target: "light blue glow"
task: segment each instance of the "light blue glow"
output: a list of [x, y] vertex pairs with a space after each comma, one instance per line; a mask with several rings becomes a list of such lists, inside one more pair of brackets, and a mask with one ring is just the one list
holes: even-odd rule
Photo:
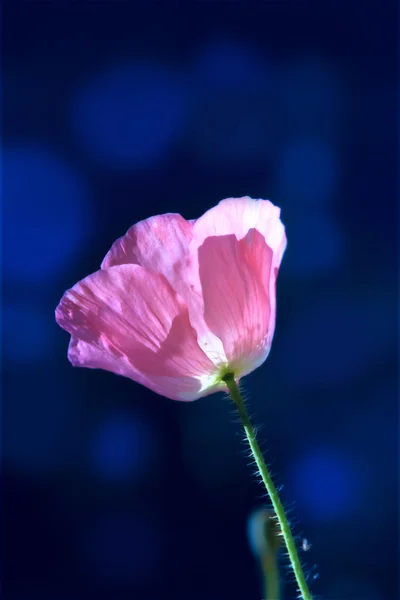
[[50, 149], [45, 147], [27, 144], [19, 147], [5, 147], [3, 157], [4, 186], [6, 193], [6, 200], [4, 204], [4, 273], [6, 278], [19, 281], [39, 283], [59, 274], [69, 261], [73, 260], [90, 234], [90, 210], [88, 204], [88, 190], [78, 172]]
[[299, 210], [322, 206], [333, 199], [337, 177], [337, 166], [332, 148], [327, 144], [317, 139], [309, 138], [298, 138], [284, 146], [278, 168], [278, 195], [287, 201], [287, 203], [295, 205]]
[[288, 227], [289, 246], [285, 256], [285, 268], [300, 277], [311, 277], [326, 273], [338, 268], [341, 264], [344, 254], [344, 239], [338, 223], [328, 214], [322, 211], [310, 213], [304, 212], [298, 215]]
[[128, 414], [115, 414], [106, 418], [99, 426], [93, 438], [90, 450], [90, 461], [93, 472], [103, 479], [114, 482], [127, 480], [131, 481], [151, 470], [157, 439], [149, 424], [137, 416], [133, 417]]
[[310, 519], [315, 520], [327, 521], [339, 519], [353, 508], [355, 488], [357, 487], [357, 471], [351, 463], [350, 456], [343, 455], [339, 449], [316, 447], [307, 453], [300, 456], [293, 465], [289, 484], [300, 510], [307, 512]]
[[51, 312], [47, 313], [43, 310], [31, 306], [30, 303], [24, 303], [20, 301], [12, 304], [6, 304], [3, 309], [4, 356], [7, 361], [11, 361], [16, 364], [26, 363], [30, 363], [43, 360], [50, 355], [54, 338], [54, 317]]
[[78, 143], [82, 145], [92, 158], [109, 167], [118, 169], [141, 168], [148, 167], [161, 158], [178, 138], [186, 121], [187, 109], [187, 91], [184, 79], [176, 71], [167, 69], [161, 66], [141, 63], [115, 65], [96, 75], [77, 93], [72, 108], [72, 120]]
[[192, 75], [193, 84], [191, 98], [192, 108], [188, 142], [202, 159], [218, 163], [265, 161], [267, 156], [275, 147], [276, 137], [274, 111], [271, 105], [274, 85], [271, 70], [255, 49], [234, 40], [211, 40], [202, 50], [195, 62]]
[[209, 40], [197, 57], [194, 67], [195, 76], [206, 85], [210, 85], [218, 87], [227, 86], [234, 86], [241, 87], [254, 84], [256, 80], [261, 80], [266, 74], [262, 64], [261, 58], [257, 53], [254, 48], [242, 41], [226, 38], [224, 39], [218, 38]]
[[337, 139], [343, 129], [342, 112], [345, 100], [343, 85], [333, 67], [319, 58], [313, 56], [295, 61], [280, 71], [280, 78], [278, 84], [279, 105], [282, 111], [282, 123], [289, 135], [304, 134], [322, 136], [322, 138]]

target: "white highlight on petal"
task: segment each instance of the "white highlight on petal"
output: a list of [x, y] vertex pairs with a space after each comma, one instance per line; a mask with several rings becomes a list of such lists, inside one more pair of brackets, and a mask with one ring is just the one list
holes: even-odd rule
[[227, 363], [227, 359], [226, 355], [221, 339], [212, 333], [212, 332], [203, 333], [198, 336], [198, 343], [200, 347], [210, 360], [218, 367]]

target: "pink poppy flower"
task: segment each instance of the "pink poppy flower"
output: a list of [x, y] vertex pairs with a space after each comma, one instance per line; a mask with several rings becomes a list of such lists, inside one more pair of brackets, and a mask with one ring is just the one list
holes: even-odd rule
[[264, 362], [270, 350], [275, 325], [276, 305], [275, 287], [277, 274], [286, 245], [285, 231], [280, 219], [280, 210], [270, 202], [243, 197], [226, 199], [194, 221], [187, 221], [178, 214], [167, 214], [151, 217], [132, 226], [125, 235], [115, 242], [101, 264], [101, 269], [85, 278], [65, 293], [56, 311], [56, 319], [59, 325], [71, 334], [68, 357], [74, 366], [104, 369], [127, 377], [168, 398], [189, 401], [226, 388], [221, 377], [232, 372], [236, 380], [254, 370]]

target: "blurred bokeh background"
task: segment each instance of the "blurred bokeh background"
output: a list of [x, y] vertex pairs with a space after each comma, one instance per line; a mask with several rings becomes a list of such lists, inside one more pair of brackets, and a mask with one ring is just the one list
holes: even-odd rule
[[[3, 86], [3, 189], [4, 193], [3, 306], [3, 462], [5, 517], [4, 599], [11, 600], [145, 600], [154, 598], [183, 600], [260, 599], [259, 574], [245, 535], [250, 512], [265, 502], [231, 405], [222, 394], [186, 404], [163, 399], [129, 380], [105, 372], [71, 368], [66, 355], [69, 336], [54, 324], [54, 310], [64, 291], [97, 268], [114, 240], [136, 221], [161, 212], [179, 212], [192, 220], [226, 196], [269, 198], [281, 207], [289, 242], [278, 281], [278, 323], [270, 359], [244, 382], [263, 446], [300, 541], [304, 535], [313, 547], [302, 555], [314, 593], [326, 600], [396, 600], [398, 556], [397, 418], [396, 71], [396, 2], [255, 2], [95, 2], [19, 1], [6, 7]], [[286, 600], [296, 598], [292, 576], [283, 560]]]

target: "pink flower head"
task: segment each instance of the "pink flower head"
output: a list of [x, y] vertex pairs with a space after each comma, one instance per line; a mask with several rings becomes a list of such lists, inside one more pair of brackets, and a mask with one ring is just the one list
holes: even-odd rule
[[125, 235], [116, 241], [102, 262], [101, 269], [85, 278], [65, 293], [56, 311], [56, 319], [59, 325], [71, 334], [68, 356], [73, 365], [107, 370], [130, 378], [171, 399], [190, 401], [226, 388], [222, 378], [231, 372], [237, 380], [260, 366], [268, 356], [274, 332], [276, 311], [275, 287], [277, 274], [286, 245], [285, 231], [280, 219], [280, 210], [270, 202], [243, 197], [226, 199], [194, 221], [187, 221], [178, 214], [167, 214], [151, 217], [132, 226]]

